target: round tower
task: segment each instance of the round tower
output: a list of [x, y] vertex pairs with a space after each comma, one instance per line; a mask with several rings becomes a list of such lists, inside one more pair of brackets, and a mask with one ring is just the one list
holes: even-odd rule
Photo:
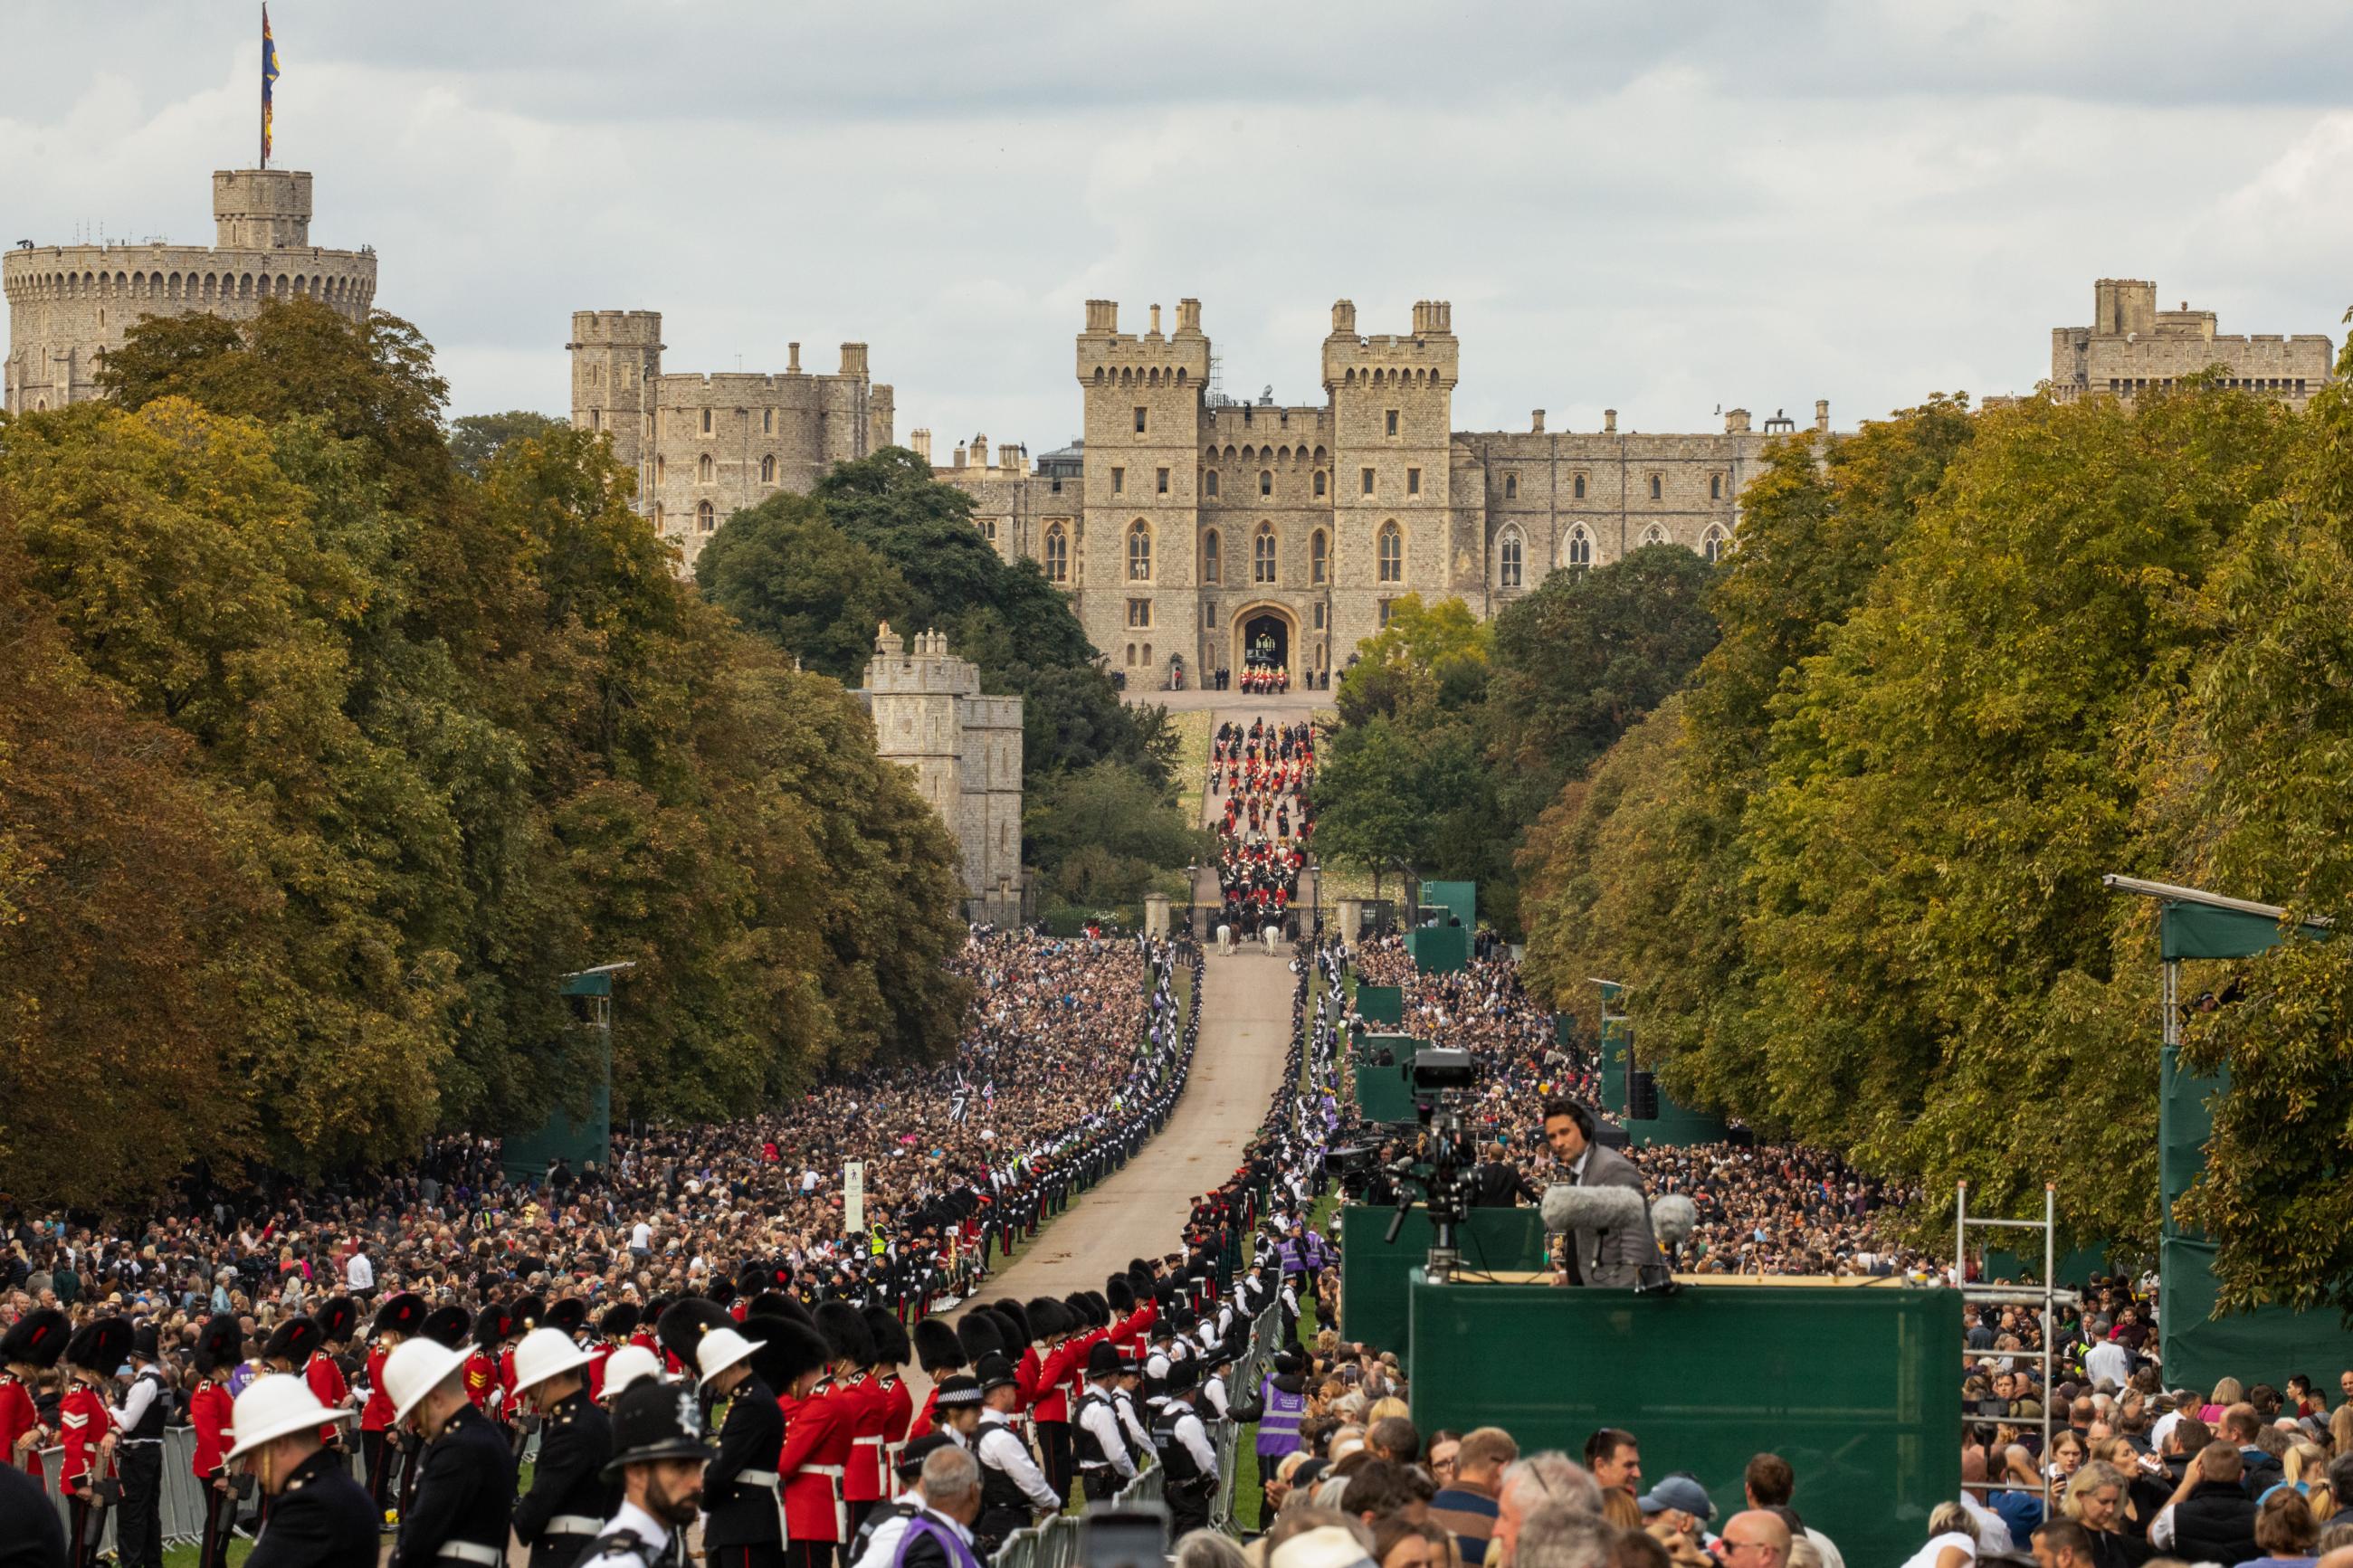
[[9, 349], [5, 369], [5, 406], [13, 413], [59, 407], [94, 396], [104, 354], [121, 346], [130, 326], [150, 315], [204, 311], [234, 320], [248, 319], [269, 301], [318, 300], [354, 321], [366, 318], [378, 279], [374, 250], [333, 250], [310, 245], [313, 176], [302, 171], [229, 170], [212, 175], [216, 247], [174, 246], [164, 242], [18, 247], [0, 258], [0, 277], [9, 305]]

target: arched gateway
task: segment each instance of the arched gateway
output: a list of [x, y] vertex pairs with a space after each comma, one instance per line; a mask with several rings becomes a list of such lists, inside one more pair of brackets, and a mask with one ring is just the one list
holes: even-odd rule
[[1294, 660], [1300, 644], [1296, 616], [1284, 606], [1268, 602], [1243, 606], [1235, 613], [1231, 625], [1232, 648], [1230, 667], [1238, 675], [1249, 668], [1281, 668], [1296, 679], [1300, 673]]

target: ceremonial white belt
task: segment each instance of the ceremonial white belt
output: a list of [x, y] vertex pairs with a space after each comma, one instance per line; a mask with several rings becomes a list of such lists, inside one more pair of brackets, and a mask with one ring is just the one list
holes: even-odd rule
[[880, 1448], [885, 1446], [885, 1438], [881, 1433], [876, 1435], [857, 1436], [852, 1439], [853, 1446], [869, 1446]]
[[845, 1494], [845, 1468], [841, 1466], [807, 1465], [801, 1468], [805, 1472], [827, 1478], [829, 1482], [837, 1524], [837, 1541], [848, 1543], [849, 1536]]
[[472, 1542], [454, 1542], [443, 1544], [436, 1554], [438, 1559], [452, 1560], [482, 1565], [482, 1568], [503, 1568], [507, 1554], [501, 1550]]
[[780, 1545], [790, 1545], [790, 1529], [782, 1490], [783, 1479], [776, 1471], [744, 1469], [737, 1472], [736, 1484], [753, 1486], [769, 1489], [775, 1501], [780, 1534]]
[[553, 1517], [544, 1528], [544, 1533], [562, 1535], [583, 1535], [595, 1536], [602, 1533], [604, 1521], [589, 1516], [565, 1515]]

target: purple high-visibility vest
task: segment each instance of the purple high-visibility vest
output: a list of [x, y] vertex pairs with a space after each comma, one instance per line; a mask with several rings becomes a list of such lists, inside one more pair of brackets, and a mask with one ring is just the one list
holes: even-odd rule
[[1307, 1406], [1306, 1394], [1286, 1394], [1278, 1388], [1271, 1374], [1264, 1380], [1261, 1394], [1263, 1409], [1258, 1429], [1256, 1450], [1261, 1459], [1261, 1470], [1265, 1471], [1264, 1460], [1288, 1455], [1301, 1447], [1299, 1426]]
[[919, 1512], [909, 1519], [907, 1528], [901, 1537], [893, 1560], [892, 1568], [903, 1568], [909, 1549], [920, 1532], [934, 1537], [941, 1542], [951, 1568], [981, 1568], [979, 1560], [971, 1548], [952, 1531], [931, 1521]]

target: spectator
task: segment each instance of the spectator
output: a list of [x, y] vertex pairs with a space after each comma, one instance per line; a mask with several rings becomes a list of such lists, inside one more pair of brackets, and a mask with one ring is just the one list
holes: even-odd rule
[[[1744, 1495], [1751, 1510], [1791, 1507], [1797, 1483], [1792, 1466], [1778, 1454], [1760, 1453], [1750, 1459], [1744, 1474]], [[1842, 1556], [1830, 1538], [1808, 1525], [1801, 1532], [1811, 1544], [1822, 1568], [1845, 1568]]]
[[[1770, 1511], [1752, 1509], [1737, 1513], [1727, 1521], [1721, 1539], [1722, 1561], [1727, 1568], [1786, 1568], [1793, 1538], [1785, 1521]], [[1931, 1564], [1929, 1568], [1949, 1568], [1949, 1564]]]
[[1498, 1511], [1497, 1496], [1505, 1468], [1517, 1460], [1517, 1446], [1509, 1435], [1499, 1427], [1477, 1427], [1461, 1439], [1455, 1456], [1451, 1483], [1433, 1496], [1429, 1508], [1429, 1519], [1447, 1530], [1454, 1538], [1461, 1561], [1472, 1568], [1482, 1568], [1495, 1530]]
[[1555, 1502], [1534, 1510], [1518, 1527], [1514, 1563], [1521, 1568], [1609, 1568], [1614, 1546], [1624, 1532], [1592, 1512]]
[[1639, 1443], [1632, 1432], [1603, 1426], [1588, 1438], [1584, 1451], [1585, 1462], [1595, 1481], [1604, 1489], [1614, 1488], [1633, 1494], [1640, 1493], [1641, 1474]]
[[2073, 1520], [2061, 1519], [2051, 1521], [2035, 1531], [2032, 1540], [2033, 1557], [2039, 1568], [2099, 1568], [2099, 1560], [2094, 1556], [2094, 1535]]
[[1416, 1468], [1387, 1459], [1370, 1458], [1347, 1479], [1340, 1501], [1341, 1511], [1372, 1524], [1385, 1518], [1400, 1517], [1416, 1525], [1428, 1521], [1428, 1506], [1433, 1491], [1430, 1482]]
[[1602, 1490], [1589, 1472], [1562, 1453], [1544, 1450], [1517, 1460], [1505, 1468], [1498, 1495], [1498, 1513], [1489, 1558], [1500, 1568], [1514, 1568], [1514, 1544], [1520, 1521], [1543, 1506], [1552, 1502], [1586, 1512], [1599, 1512]]
[[1451, 1559], [1447, 1533], [1431, 1524], [1416, 1522], [1401, 1515], [1394, 1515], [1373, 1522], [1374, 1546], [1371, 1558], [1377, 1568], [1450, 1568]]
[[2314, 1568], [2314, 1551], [2320, 1531], [2304, 1497], [2289, 1486], [2274, 1489], [2260, 1504], [2254, 1526], [2254, 1541], [2263, 1554], [2257, 1561], [2266, 1568]]
[[2244, 1468], [2238, 1447], [2220, 1437], [2193, 1457], [2170, 1499], [2150, 1525], [2150, 1545], [2193, 1562], [2212, 1562], [2235, 1564], [2257, 1556], [2260, 1550], [2253, 1535], [2256, 1506], [2242, 1489]]
[[1980, 1541], [1974, 1521], [1957, 1502], [1939, 1504], [1929, 1515], [1927, 1542], [1904, 1564], [1904, 1568], [1967, 1568], [1977, 1561]]

